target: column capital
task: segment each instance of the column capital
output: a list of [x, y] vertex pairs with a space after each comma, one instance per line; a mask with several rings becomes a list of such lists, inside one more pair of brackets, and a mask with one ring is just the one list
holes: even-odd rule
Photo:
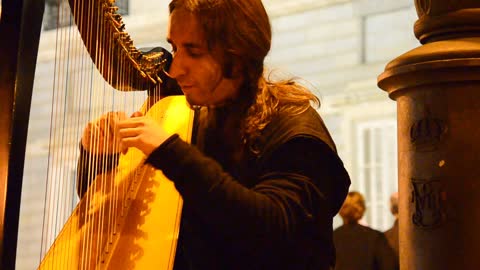
[[439, 40], [449, 39], [457, 37], [464, 37], [479, 36], [480, 32], [480, 20], [478, 20], [480, 13], [480, 1], [476, 0], [415, 0], [415, 6], [417, 11], [418, 19], [415, 24], [414, 29], [415, 36], [423, 44]]

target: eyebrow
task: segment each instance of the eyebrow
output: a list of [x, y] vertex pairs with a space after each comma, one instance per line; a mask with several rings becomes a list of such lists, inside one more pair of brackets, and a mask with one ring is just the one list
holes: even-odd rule
[[[202, 48], [202, 45], [198, 43], [193, 42], [189, 42], [187, 43], [183, 43], [182, 45], [187, 48]], [[173, 45], [173, 41], [169, 38], [166, 39], [166, 40], [169, 44]]]

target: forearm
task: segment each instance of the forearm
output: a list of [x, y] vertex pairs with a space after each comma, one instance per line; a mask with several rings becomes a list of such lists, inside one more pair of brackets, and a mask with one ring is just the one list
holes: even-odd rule
[[92, 182], [96, 177], [99, 174], [109, 171], [114, 168], [118, 165], [119, 154], [93, 154], [84, 149], [80, 143], [80, 154], [77, 165], [77, 181], [76, 186], [77, 194], [81, 199], [85, 193]]

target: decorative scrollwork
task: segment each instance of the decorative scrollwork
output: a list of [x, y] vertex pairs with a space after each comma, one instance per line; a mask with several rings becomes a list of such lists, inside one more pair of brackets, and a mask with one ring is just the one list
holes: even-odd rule
[[147, 55], [143, 53], [133, 46], [133, 42], [129, 34], [125, 32], [125, 26], [121, 15], [117, 13], [118, 7], [114, 5], [115, 1], [107, 0], [102, 3], [105, 19], [111, 27], [111, 30], [114, 34], [115, 43], [121, 48], [121, 52], [131, 63], [134, 68], [138, 70], [139, 74], [144, 78], [149, 80], [152, 84], [157, 84], [162, 82], [162, 79], [157, 75], [163, 70], [166, 63], [163, 52], [151, 53]]

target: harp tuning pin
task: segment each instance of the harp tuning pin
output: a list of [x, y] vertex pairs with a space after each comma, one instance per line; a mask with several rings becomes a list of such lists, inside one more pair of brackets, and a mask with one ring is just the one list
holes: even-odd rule
[[157, 82], [159, 83], [163, 83], [163, 80], [157, 75], [159, 74], [155, 74]]
[[144, 72], [140, 70], [139, 74], [140, 72], [140, 74], [143, 78], [147, 78], [148, 77]]
[[149, 75], [148, 74], [148, 79], [154, 84], [158, 83], [157, 82], [156, 80]]

